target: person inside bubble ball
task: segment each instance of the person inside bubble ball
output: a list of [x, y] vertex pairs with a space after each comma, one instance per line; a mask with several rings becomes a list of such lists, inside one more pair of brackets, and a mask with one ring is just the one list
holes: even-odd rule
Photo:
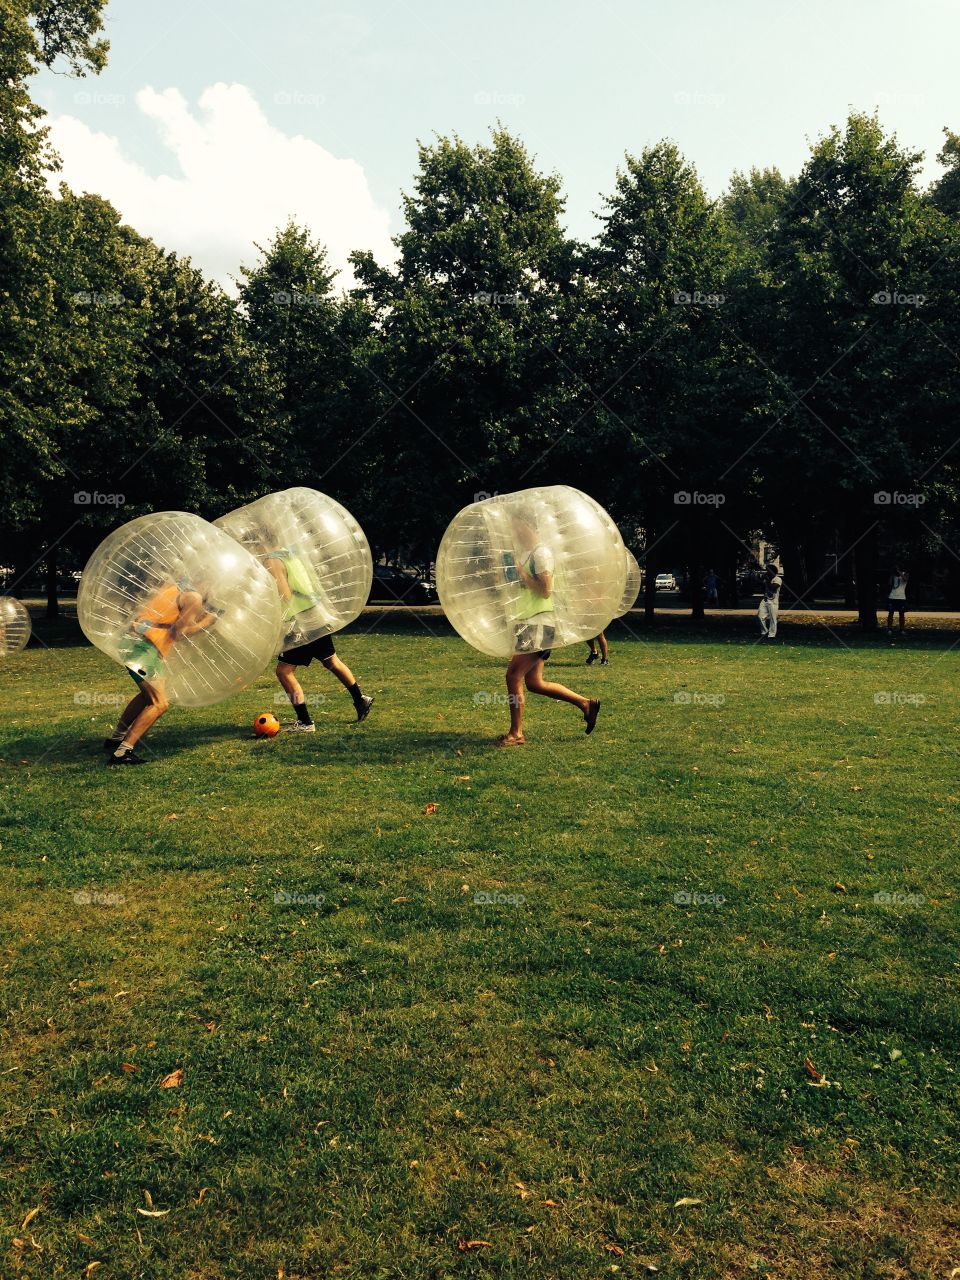
[[[373, 696], [365, 695], [351, 670], [337, 654], [331, 633], [307, 642], [304, 635], [316, 625], [329, 626], [335, 619], [324, 603], [323, 590], [308, 562], [292, 548], [282, 547], [261, 552], [261, 559], [275, 580], [284, 608], [284, 620], [293, 622], [293, 644], [279, 654], [276, 675], [292, 705], [298, 719], [285, 727], [289, 730], [313, 733], [316, 727], [308, 709], [304, 692], [296, 675], [296, 667], [307, 666], [316, 659], [337, 678], [351, 696], [359, 723], [366, 719], [374, 700]], [[298, 634], [303, 643], [296, 643]]]
[[525, 741], [522, 730], [524, 703], [524, 685], [529, 692], [573, 704], [582, 712], [588, 734], [593, 732], [601, 705], [599, 700], [586, 698], [558, 683], [544, 680], [543, 670], [555, 635], [555, 620], [553, 594], [555, 559], [553, 552], [540, 538], [534, 515], [526, 510], [512, 514], [511, 523], [515, 551], [513, 566], [507, 566], [506, 575], [510, 582], [519, 582], [520, 590], [515, 609], [515, 652], [507, 667], [506, 681], [510, 711], [510, 730], [496, 740], [498, 746], [524, 745]]
[[218, 613], [207, 601], [207, 583], [181, 579], [161, 587], [138, 611], [121, 643], [121, 652], [126, 668], [138, 687], [138, 692], [124, 710], [113, 733], [104, 741], [108, 766], [143, 764], [144, 760], [133, 749], [147, 731], [165, 714], [169, 707], [164, 675], [165, 663], [175, 643], [208, 629], [217, 621]]

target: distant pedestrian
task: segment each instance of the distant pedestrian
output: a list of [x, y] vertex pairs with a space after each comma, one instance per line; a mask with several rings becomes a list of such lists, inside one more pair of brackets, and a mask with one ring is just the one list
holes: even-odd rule
[[766, 579], [763, 585], [763, 593], [758, 612], [758, 616], [762, 637], [771, 640], [775, 638], [777, 633], [780, 591], [783, 579], [782, 572], [775, 563], [771, 562], [766, 565]]
[[901, 567], [897, 565], [891, 578], [887, 604], [887, 619], [886, 628], [888, 636], [892, 634], [894, 611], [899, 614], [899, 633], [903, 634], [905, 630], [905, 618], [907, 606], [906, 593], [910, 574]]
[[608, 646], [605, 634], [602, 630], [597, 636], [587, 642], [589, 652], [586, 661], [586, 665], [590, 666], [599, 659], [601, 666], [605, 667], [609, 665]]
[[714, 570], [710, 568], [704, 578], [705, 604], [716, 607], [718, 603], [718, 581], [717, 576]]

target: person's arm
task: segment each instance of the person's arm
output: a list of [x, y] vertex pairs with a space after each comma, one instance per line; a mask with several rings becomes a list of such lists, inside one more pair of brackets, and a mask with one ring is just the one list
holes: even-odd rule
[[548, 572], [532, 575], [528, 573], [522, 564], [517, 560], [516, 565], [519, 577], [524, 586], [531, 590], [542, 598], [549, 598], [552, 591], [553, 572]]
[[288, 601], [293, 595], [283, 562], [273, 558], [267, 558], [264, 563], [275, 580], [279, 594], [284, 601]]
[[185, 592], [182, 597], [181, 609], [177, 619], [170, 627], [171, 639], [176, 640], [185, 638], [204, 631], [215, 623], [218, 615], [205, 609], [202, 597], [197, 592]]

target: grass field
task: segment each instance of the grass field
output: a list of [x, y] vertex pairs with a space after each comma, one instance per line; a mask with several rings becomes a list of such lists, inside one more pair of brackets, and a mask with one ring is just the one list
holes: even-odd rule
[[960, 1274], [960, 1159], [957, 658], [948, 638], [918, 636], [895, 647], [807, 630], [761, 648], [748, 630], [614, 633], [611, 668], [583, 668], [581, 652], [558, 652], [549, 670], [604, 703], [596, 735], [586, 739], [574, 709], [537, 700], [528, 709], [526, 748], [496, 752], [488, 744], [506, 725], [501, 669], [449, 634], [414, 622], [344, 635], [338, 648], [378, 700], [366, 725], [353, 726], [351, 702], [324, 670], [309, 671], [318, 734], [255, 744], [247, 729], [256, 711], [276, 709], [271, 679], [217, 709], [172, 712], [156, 731], [143, 769], [105, 770], [99, 744], [126, 677], [89, 646], [32, 647], [0, 668], [4, 1168], [0, 1276], [175, 1280], [449, 1277], [944, 1277]]

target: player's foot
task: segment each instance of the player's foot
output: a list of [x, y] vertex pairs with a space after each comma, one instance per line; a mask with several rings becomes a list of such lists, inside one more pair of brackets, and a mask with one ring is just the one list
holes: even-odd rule
[[590, 735], [594, 730], [601, 705], [600, 700], [593, 699], [589, 701], [587, 710], [584, 717], [586, 724], [585, 734]]
[[603, 667], [608, 667], [610, 664], [608, 659], [602, 659], [600, 665]]
[[495, 747], [510, 747], [514, 746], [525, 745], [525, 738], [521, 735], [508, 734], [500, 735], [494, 742]]
[[103, 751], [113, 754], [121, 744], [122, 739], [118, 738], [106, 738], [103, 742]]
[[374, 697], [371, 695], [363, 695], [357, 707], [357, 722], [360, 723], [366, 719], [374, 702]]
[[596, 662], [600, 656], [598, 652], [591, 652], [587, 657], [585, 665], [589, 666]]
[[306, 723], [297, 720], [282, 725], [284, 732], [301, 733], [311, 733], [316, 732], [316, 726], [314, 722]]
[[108, 767], [117, 766], [126, 766], [141, 765], [145, 762], [143, 758], [136, 755], [134, 751], [131, 749], [124, 752], [120, 755], [114, 753], [107, 757], [106, 763]]

